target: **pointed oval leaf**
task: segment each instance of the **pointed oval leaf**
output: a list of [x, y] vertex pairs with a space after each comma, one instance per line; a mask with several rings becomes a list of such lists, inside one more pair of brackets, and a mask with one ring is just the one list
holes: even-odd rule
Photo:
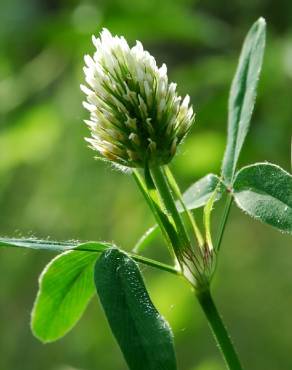
[[43, 342], [52, 342], [64, 336], [78, 321], [94, 293], [94, 284], [93, 275], [94, 263], [98, 257], [97, 253], [78, 251], [67, 251], [53, 259], [44, 270], [39, 279], [39, 291], [33, 308], [31, 320], [31, 327], [35, 336]]
[[222, 175], [227, 182], [231, 184], [235, 172], [238, 159], [249, 128], [250, 121], [255, 103], [256, 91], [260, 72], [262, 64], [265, 45], [266, 24], [264, 19], [260, 18], [251, 28], [244, 42], [241, 53], [237, 69], [231, 86], [228, 109], [228, 133], [227, 144], [224, 156], [222, 168]]
[[174, 349], [172, 332], [168, 324], [155, 308], [149, 296], [137, 265], [126, 253], [114, 248], [103, 253], [100, 257], [95, 266], [95, 285], [102, 305], [113, 333], [118, 343], [131, 370], [176, 370], [176, 363]]
[[48, 240], [40, 240], [31, 238], [29, 239], [22, 238], [18, 239], [14, 238], [0, 238], [0, 247], [7, 247], [24, 248], [40, 250], [49, 250], [57, 252], [63, 252], [67, 250], [71, 250], [73, 248], [77, 247], [78, 244], [75, 242], [60, 242]]
[[[208, 174], [193, 184], [185, 191], [183, 195], [183, 199], [187, 209], [191, 210], [202, 207], [202, 206], [206, 205], [209, 199], [217, 187], [219, 185], [220, 181], [219, 177], [213, 174]], [[223, 185], [217, 190], [216, 200], [220, 199], [221, 196], [225, 189]], [[181, 212], [183, 211], [182, 206], [178, 203], [178, 207]]]
[[259, 163], [242, 168], [238, 173], [235, 179], [234, 186], [234, 195], [236, 203], [240, 208], [251, 216], [259, 220], [275, 227], [281, 231], [292, 233], [292, 176], [287, 172], [278, 166], [267, 163]]
[[74, 241], [62, 242], [58, 241], [46, 240], [42, 240], [31, 238], [27, 239], [23, 238], [18, 239], [14, 238], [0, 238], [0, 247], [17, 248], [24, 248], [38, 250], [46, 250], [54, 252], [63, 252], [71, 250], [76, 250], [92, 252], [102, 252], [107, 248], [112, 246], [112, 244], [105, 242], [92, 242], [94, 241], [79, 243], [81, 242]]

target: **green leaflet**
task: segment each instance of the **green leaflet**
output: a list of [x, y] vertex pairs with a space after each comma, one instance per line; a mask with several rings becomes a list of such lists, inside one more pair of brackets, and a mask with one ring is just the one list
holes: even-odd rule
[[37, 250], [48, 250], [54, 252], [63, 252], [71, 250], [76, 250], [92, 252], [102, 252], [106, 248], [112, 246], [112, 244], [104, 242], [85, 242], [81, 243], [76, 241], [71, 241], [65, 242], [45, 240], [33, 239], [34, 238], [29, 239], [21, 238], [22, 239], [8, 238], [0, 238], [0, 248], [2, 247], [25, 248]]
[[[0, 238], [0, 247], [14, 247], [63, 252], [51, 261], [44, 270], [40, 277], [39, 286], [39, 291], [33, 308], [31, 324], [32, 330], [35, 336], [44, 342], [52, 342], [64, 336], [77, 322], [81, 316], [94, 292], [93, 266], [100, 253], [106, 249], [113, 246], [112, 244], [103, 242], [89, 242], [77, 244], [77, 242], [63, 242], [29, 239], [18, 239]], [[150, 266], [172, 273], [180, 275], [180, 272], [171, 266], [138, 255], [132, 254], [132, 258], [138, 262]]]
[[46, 267], [40, 277], [39, 284], [39, 291], [32, 311], [31, 326], [34, 335], [43, 342], [52, 342], [64, 336], [78, 321], [94, 293], [93, 270], [94, 263], [98, 257], [96, 253], [68, 251], [54, 258]]
[[[42, 273], [39, 280], [39, 291], [33, 308], [31, 320], [31, 327], [35, 336], [43, 342], [52, 342], [64, 336], [78, 321], [94, 293], [93, 272], [93, 266], [99, 255], [97, 254], [109, 247], [108, 243], [88, 242], [73, 246], [73, 250], [67, 251], [53, 259], [46, 267]], [[50, 242], [48, 245], [43, 242], [39, 241], [32, 246], [38, 245], [42, 250], [43, 248], [52, 250], [51, 245], [62, 247], [62, 243]], [[24, 241], [14, 241], [16, 246], [23, 246], [22, 243], [29, 248], [31, 241]], [[64, 247], [68, 248], [68, 244]]]
[[240, 208], [251, 216], [261, 221], [273, 226], [282, 231], [292, 233], [292, 176], [277, 165], [266, 163], [258, 163], [242, 168], [238, 173], [235, 179], [234, 186], [234, 195], [236, 203]]
[[223, 160], [222, 173], [225, 181], [231, 184], [235, 172], [238, 159], [249, 128], [250, 121], [255, 102], [257, 85], [262, 64], [265, 45], [266, 24], [264, 19], [260, 18], [251, 28], [244, 42], [240, 57], [238, 66], [233, 80], [230, 92], [228, 108], [228, 135], [227, 144]]
[[[220, 181], [219, 177], [213, 174], [208, 174], [193, 184], [185, 191], [183, 195], [183, 199], [187, 209], [191, 210], [202, 207], [202, 206], [206, 205], [209, 199], [212, 195], [216, 188], [218, 185], [218, 191], [216, 195], [216, 200], [220, 199], [221, 196], [224, 190], [223, 185], [219, 186]], [[179, 210], [182, 212], [183, 210], [180, 204], [177, 204]]]
[[9, 247], [24, 248], [40, 250], [50, 250], [56, 252], [63, 252], [71, 249], [77, 247], [77, 243], [75, 242], [57, 242], [48, 240], [28, 239], [1, 238], [0, 239], [0, 248], [3, 247]]
[[121, 349], [128, 364], [130, 370], [176, 370], [176, 364], [173, 341], [171, 330], [168, 324], [165, 320], [158, 312], [151, 301], [146, 289], [144, 283], [137, 265], [127, 254], [115, 248], [113, 248], [104, 252], [97, 261], [95, 267], [95, 283], [98, 294], [113, 333]]

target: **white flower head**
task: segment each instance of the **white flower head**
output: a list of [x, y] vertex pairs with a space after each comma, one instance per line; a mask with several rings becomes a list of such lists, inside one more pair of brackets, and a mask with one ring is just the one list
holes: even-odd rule
[[85, 139], [90, 143], [92, 148], [109, 160], [126, 167], [140, 167], [166, 164], [172, 159], [178, 146], [189, 130], [194, 120], [193, 110], [189, 105], [189, 95], [183, 99], [176, 93], [176, 84], [168, 82], [167, 69], [165, 63], [158, 69], [154, 57], [144, 50], [142, 44], [137, 40], [135, 47], [130, 48], [127, 42], [123, 37], [113, 36], [107, 29], [103, 29], [98, 39], [93, 36], [93, 43], [96, 48], [93, 58], [88, 55], [84, 56], [85, 64], [84, 70], [87, 86], [81, 85], [81, 89], [87, 95], [87, 101], [83, 103], [85, 108], [90, 112], [90, 120], [85, 120], [91, 132], [91, 138]]

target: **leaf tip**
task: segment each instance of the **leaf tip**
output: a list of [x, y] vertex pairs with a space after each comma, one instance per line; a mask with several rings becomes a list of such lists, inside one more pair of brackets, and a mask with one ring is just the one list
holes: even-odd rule
[[35, 316], [33, 311], [32, 311], [30, 324], [30, 328], [33, 335], [37, 340], [43, 344], [49, 344], [54, 342], [62, 338], [66, 333], [58, 335], [53, 335], [41, 325], [37, 317], [38, 316]]
[[266, 30], [266, 22], [265, 18], [261, 17], [256, 21], [255, 25], [256, 27], [256, 28], [259, 33], [264, 35], [265, 38]]
[[264, 17], [260, 17], [257, 22], [260, 26], [264, 26], [265, 28], [266, 24], [266, 21]]
[[39, 332], [37, 327], [34, 322], [33, 316], [32, 316], [30, 324], [30, 328], [32, 333], [35, 338], [43, 344], [46, 344], [50, 342], [51, 341], [47, 339], [46, 336], [43, 335], [43, 333]]

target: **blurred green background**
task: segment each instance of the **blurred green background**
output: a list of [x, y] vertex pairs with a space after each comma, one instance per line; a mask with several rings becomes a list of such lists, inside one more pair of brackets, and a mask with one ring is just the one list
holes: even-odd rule
[[[159, 61], [167, 63], [170, 79], [178, 83], [180, 94], [189, 93], [198, 116], [196, 124], [172, 165], [183, 189], [208, 172], [219, 172], [225, 141], [228, 91], [244, 36], [253, 22], [260, 16], [265, 16], [268, 24], [267, 49], [251, 131], [241, 157], [241, 164], [269, 160], [290, 171], [290, 151], [292, 108], [292, 0], [235, 0], [231, 2], [179, 0], [99, 0], [94, 1], [56, 0], [0, 0], [0, 236], [35, 236], [40, 238], [112, 241], [129, 250], [143, 231], [152, 224], [153, 220], [131, 177], [120, 173], [101, 162], [93, 160], [94, 154], [82, 139], [89, 134], [82, 120], [88, 116], [81, 104], [83, 97], [78, 85], [82, 82], [83, 54], [93, 52], [90, 37], [104, 26], [116, 33], [125, 35], [132, 44], [138, 38]], [[217, 277], [214, 283], [215, 297], [240, 354], [245, 368], [251, 370], [288, 370], [292, 368], [292, 317], [292, 259], [291, 238], [252, 220], [233, 208], [224, 239]], [[0, 370], [126, 370], [126, 365], [112, 336], [97, 298], [93, 300], [82, 319], [70, 334], [55, 344], [43, 345], [33, 338], [29, 326], [30, 312], [37, 289], [37, 277], [52, 255], [48, 253], [0, 250]], [[180, 370], [224, 370], [223, 365], [205, 320], [190, 290], [184, 282], [166, 274], [143, 267], [148, 288], [154, 302], [173, 327]], [[165, 259], [164, 245], [158, 239], [148, 250], [149, 255]], [[220, 218], [220, 204], [215, 217]]]

